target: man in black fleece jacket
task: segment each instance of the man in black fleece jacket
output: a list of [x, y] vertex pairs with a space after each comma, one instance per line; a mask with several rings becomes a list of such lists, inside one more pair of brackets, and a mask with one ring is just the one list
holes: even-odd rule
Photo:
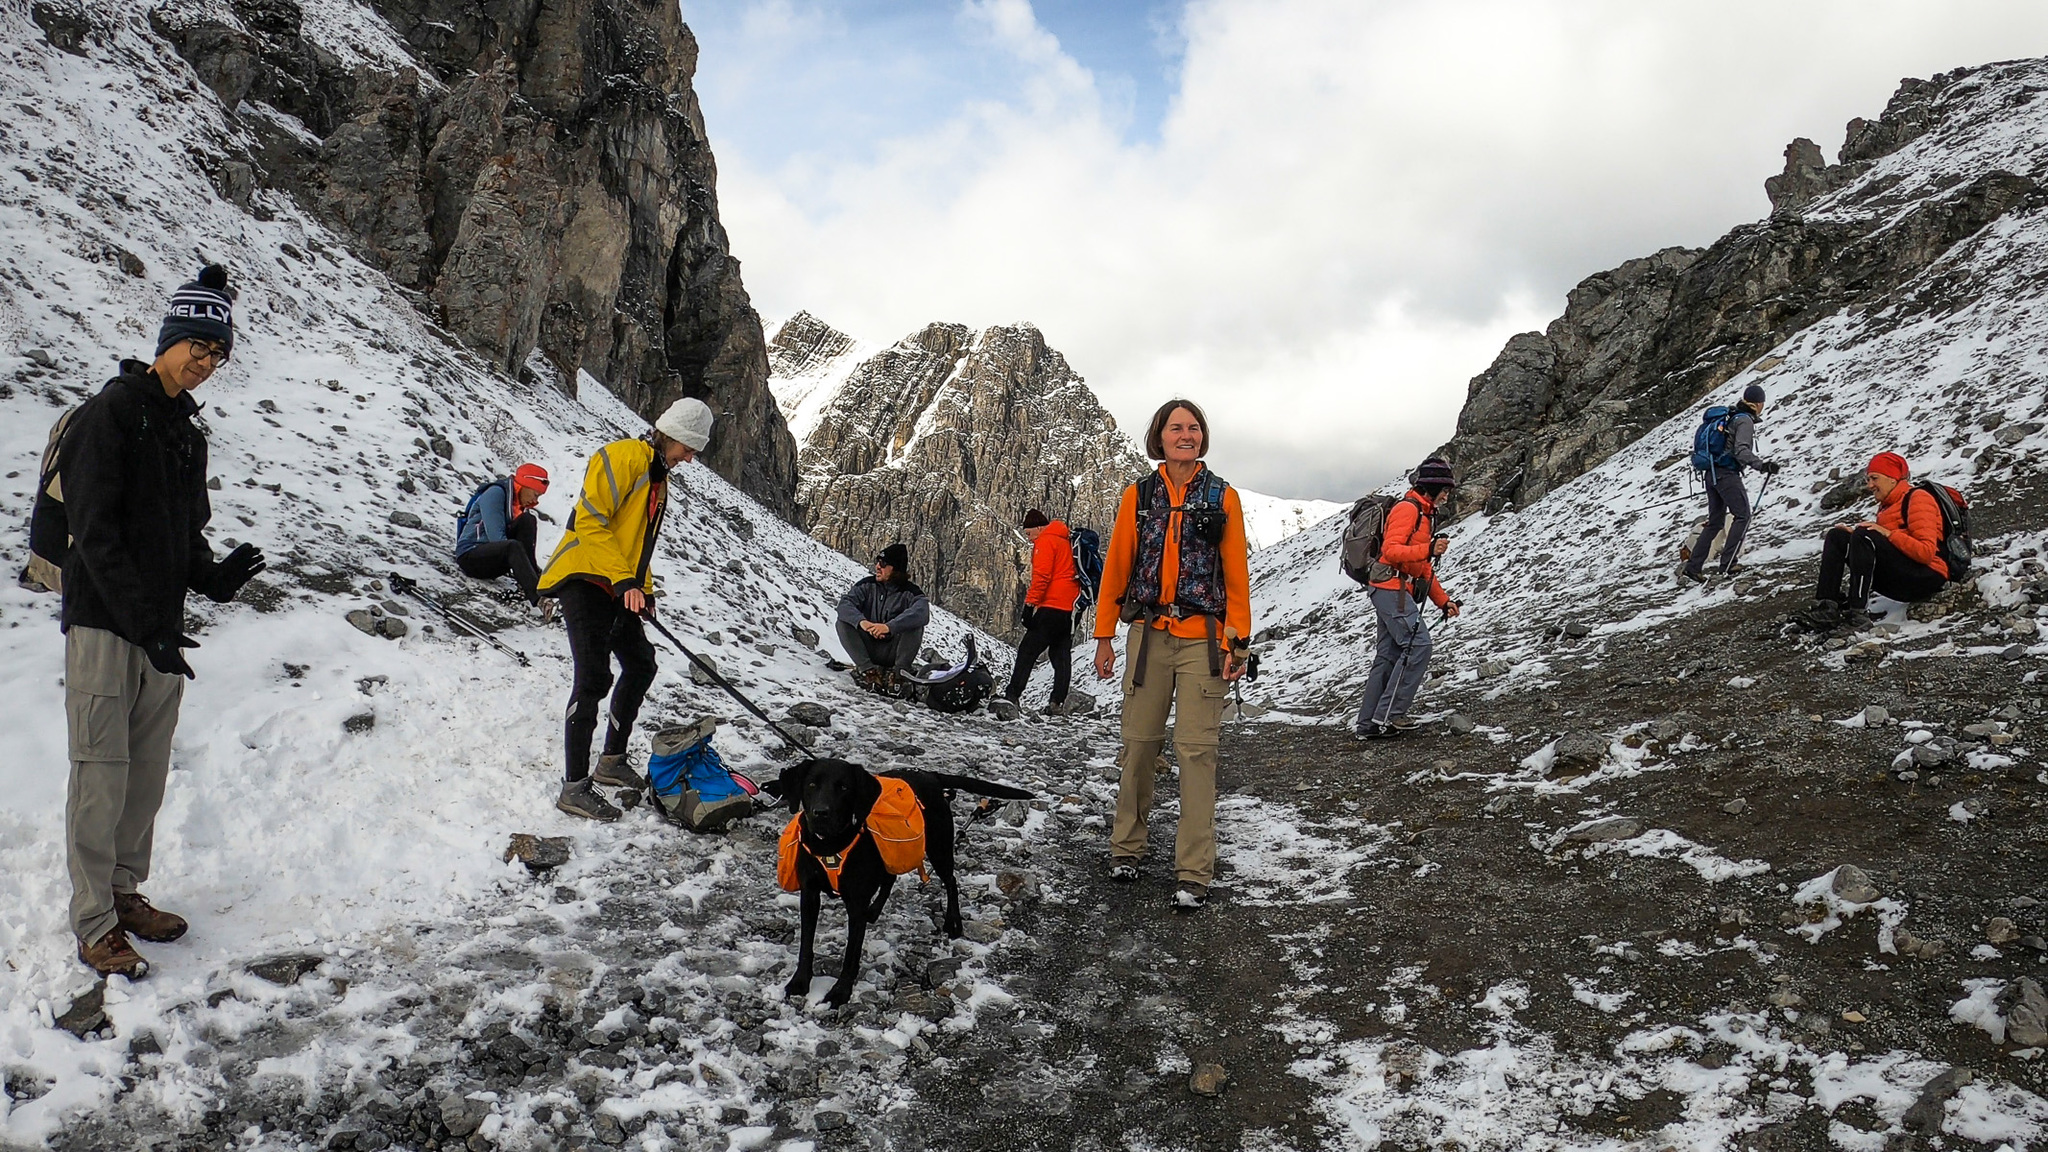
[[192, 419], [199, 407], [189, 394], [226, 361], [234, 340], [226, 271], [211, 265], [178, 291], [160, 330], [155, 362], [122, 361], [121, 374], [79, 408], [64, 433], [58, 463], [71, 543], [63, 566], [61, 623], [66, 639], [66, 703], [72, 766], [67, 801], [67, 857], [73, 888], [71, 915], [81, 960], [102, 974], [144, 975], [147, 967], [126, 936], [167, 943], [186, 932], [184, 919], [153, 907], [136, 889], [148, 876], [154, 820], [163, 796], [184, 680], [194, 675], [182, 651], [198, 645], [183, 634], [183, 605], [188, 589], [227, 603], [265, 565], [260, 552], [246, 543], [218, 562], [202, 534], [209, 517], [206, 437]]

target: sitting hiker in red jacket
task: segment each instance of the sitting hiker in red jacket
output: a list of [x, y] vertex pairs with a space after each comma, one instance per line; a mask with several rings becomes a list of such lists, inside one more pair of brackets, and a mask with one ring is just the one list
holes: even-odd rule
[[[1806, 614], [1806, 624], [1819, 629], [1839, 624], [1848, 612], [1866, 613], [1872, 592], [1903, 602], [1918, 602], [1936, 595], [1951, 573], [1940, 553], [1943, 531], [1941, 510], [1935, 496], [1913, 489], [1908, 462], [1895, 452], [1882, 452], [1873, 457], [1867, 467], [1865, 485], [1880, 504], [1876, 520], [1831, 526], [1824, 538], [1814, 605]], [[1848, 579], [1846, 592], [1842, 583], [1846, 566]]]
[[1040, 655], [1051, 653], [1052, 685], [1047, 714], [1062, 715], [1069, 690], [1073, 611], [1081, 593], [1069, 528], [1064, 522], [1049, 519], [1044, 512], [1033, 508], [1027, 512], [1021, 525], [1032, 542], [1031, 580], [1024, 600], [1027, 609], [1026, 632], [1020, 643], [1015, 664], [1004, 695], [1012, 703], [1018, 702]]

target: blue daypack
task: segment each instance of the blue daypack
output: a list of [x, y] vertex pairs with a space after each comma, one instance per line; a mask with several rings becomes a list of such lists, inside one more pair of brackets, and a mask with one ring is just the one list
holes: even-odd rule
[[1702, 422], [1695, 435], [1691, 463], [1694, 470], [1703, 472], [1713, 470], [1739, 470], [1739, 464], [1730, 450], [1729, 422], [1735, 410], [1722, 404], [1706, 407], [1702, 414]]
[[1083, 605], [1093, 603], [1098, 596], [1104, 565], [1100, 537], [1094, 530], [1085, 528], [1075, 528], [1070, 531], [1070, 539], [1077, 579], [1083, 593], [1074, 607], [1077, 612]]
[[668, 819], [697, 831], [713, 831], [752, 811], [751, 792], [741, 777], [726, 767], [710, 740], [718, 721], [709, 718], [689, 727], [663, 729], [654, 737], [653, 754], [648, 761], [647, 776], [656, 804]]

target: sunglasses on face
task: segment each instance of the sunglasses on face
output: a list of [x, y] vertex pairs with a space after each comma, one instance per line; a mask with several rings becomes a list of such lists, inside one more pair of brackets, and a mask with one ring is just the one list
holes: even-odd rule
[[187, 341], [189, 354], [193, 360], [209, 362], [217, 366], [227, 363], [228, 355], [227, 347], [201, 339], [194, 338]]

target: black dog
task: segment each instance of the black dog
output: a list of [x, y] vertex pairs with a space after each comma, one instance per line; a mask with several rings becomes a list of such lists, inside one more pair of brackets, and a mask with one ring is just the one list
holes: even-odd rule
[[[813, 757], [792, 766], [762, 788], [801, 815], [801, 849], [796, 853], [801, 905], [800, 949], [795, 972], [785, 988], [791, 998], [807, 995], [811, 981], [815, 934], [823, 892], [832, 888], [823, 860], [841, 860], [837, 895], [845, 902], [849, 917], [847, 946], [838, 981], [824, 1001], [836, 1008], [848, 1002], [856, 982], [867, 925], [878, 918], [897, 878], [887, 868], [865, 821], [884, 791], [880, 778], [858, 765], [839, 759]], [[1031, 792], [963, 776], [902, 769], [879, 775], [906, 781], [925, 814], [925, 858], [944, 884], [947, 900], [944, 928], [949, 938], [963, 935], [954, 865], [955, 835], [948, 802], [955, 790], [1006, 799], [1030, 799]]]

